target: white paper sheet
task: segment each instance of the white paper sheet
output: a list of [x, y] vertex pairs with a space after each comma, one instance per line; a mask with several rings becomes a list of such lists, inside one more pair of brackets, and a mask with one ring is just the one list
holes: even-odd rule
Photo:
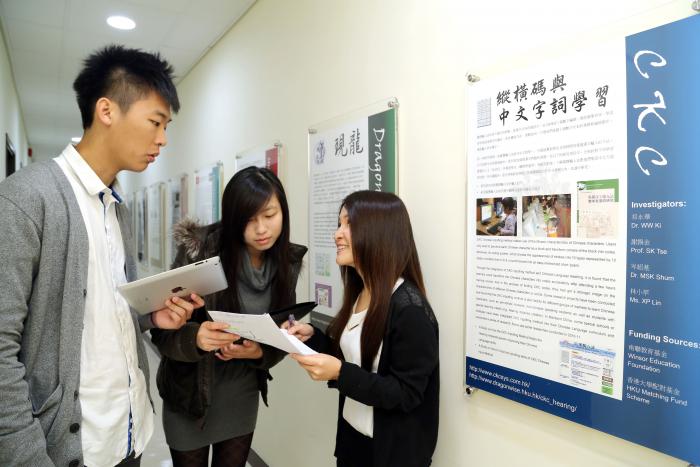
[[296, 353], [304, 355], [312, 355], [318, 353], [294, 336], [290, 335], [284, 330], [279, 328], [268, 314], [257, 315], [230, 313], [218, 311], [208, 311], [214, 321], [227, 323], [230, 327], [225, 331], [237, 334], [244, 338], [276, 347], [288, 353]]

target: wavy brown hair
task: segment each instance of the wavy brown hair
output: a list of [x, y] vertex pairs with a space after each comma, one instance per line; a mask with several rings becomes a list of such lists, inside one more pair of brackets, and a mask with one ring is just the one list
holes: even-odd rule
[[391, 193], [368, 191], [357, 191], [347, 196], [341, 204], [347, 211], [351, 232], [353, 257], [355, 267], [341, 266], [341, 274], [344, 285], [344, 296], [341, 308], [329, 326], [328, 333], [333, 342], [335, 352], [339, 355], [339, 342], [343, 331], [353, 311], [353, 306], [364, 287], [368, 288], [371, 295], [370, 302], [361, 333], [361, 367], [371, 372], [373, 361], [384, 337], [394, 285], [399, 277], [411, 282], [425, 295], [425, 288], [407, 209], [399, 197]]

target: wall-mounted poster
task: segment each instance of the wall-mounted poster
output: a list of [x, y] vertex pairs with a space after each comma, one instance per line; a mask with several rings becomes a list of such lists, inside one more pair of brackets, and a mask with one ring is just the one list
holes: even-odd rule
[[693, 46], [700, 32], [700, 17], [692, 17], [549, 62], [469, 85], [468, 94], [466, 362], [466, 385], [479, 388], [697, 464], [700, 463], [700, 370], [700, 318], [695, 291], [700, 248], [691, 234], [700, 230], [700, 219], [690, 208], [698, 197], [697, 176], [700, 172], [700, 142], [693, 127], [700, 121], [700, 95], [692, 90], [700, 78], [700, 56]]
[[183, 174], [175, 179], [168, 180], [169, 192], [169, 220], [167, 232], [169, 257], [168, 256], [167, 265], [171, 265], [176, 256], [176, 247], [173, 236], [173, 226], [186, 217], [188, 210], [188, 174]]
[[148, 188], [148, 225], [147, 229], [148, 235], [148, 246], [150, 267], [152, 273], [162, 272], [166, 268], [165, 261], [165, 203], [166, 187], [165, 183], [160, 182], [152, 185]]
[[136, 223], [136, 243], [137, 259], [142, 267], [148, 267], [148, 248], [146, 232], [147, 230], [147, 189], [145, 188], [136, 192], [136, 214], [137, 218]]
[[129, 237], [128, 237], [131, 241], [129, 247], [135, 255], [136, 250], [135, 245], [135, 233], [136, 233], [134, 225], [135, 215], [134, 216], [136, 198], [134, 193], [127, 193], [123, 195], [123, 201], [128, 209], [129, 217], [128, 221], [129, 225]]
[[390, 109], [386, 110], [386, 103], [381, 107], [375, 106], [371, 109], [351, 117], [336, 119], [330, 124], [316, 126], [309, 131], [309, 164], [310, 170], [309, 233], [310, 295], [319, 305], [311, 314], [311, 321], [325, 328], [342, 304], [342, 282], [339, 269], [335, 262], [336, 249], [333, 236], [337, 226], [340, 203], [349, 194], [358, 190], [369, 190], [396, 192], [397, 171], [396, 120], [396, 100], [389, 102]]
[[195, 210], [194, 215], [200, 224], [206, 225], [220, 220], [220, 211], [221, 199], [223, 192], [223, 162], [217, 163], [200, 169], [195, 172]]
[[279, 162], [283, 147], [281, 143], [276, 143], [257, 147], [237, 154], [235, 159], [234, 174], [243, 169], [252, 166], [270, 169], [275, 175], [279, 176]]
[[131, 206], [130, 208], [131, 220], [132, 243], [131, 247], [137, 263], [139, 262], [138, 253], [138, 205], [139, 203], [138, 198], [138, 194], [136, 191], [131, 193]]

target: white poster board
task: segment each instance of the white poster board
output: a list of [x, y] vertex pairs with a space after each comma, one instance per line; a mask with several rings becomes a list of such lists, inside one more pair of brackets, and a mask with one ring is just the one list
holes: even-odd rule
[[223, 192], [223, 163], [219, 162], [202, 168], [195, 172], [195, 210], [194, 214], [199, 223], [203, 225], [207, 225], [219, 221], [221, 217], [220, 209], [221, 205], [221, 199]]
[[700, 144], [693, 126], [700, 120], [700, 96], [691, 90], [700, 77], [700, 56], [693, 47], [700, 32], [700, 17], [694, 16], [582, 51], [571, 51], [557, 60], [484, 80], [467, 88], [467, 207], [466, 384], [698, 464], [700, 460], [700, 396], [697, 370], [700, 365], [700, 329], [695, 295], [700, 248], [694, 238], [700, 224], [694, 208], [698, 195], [697, 175], [700, 171]]
[[313, 127], [309, 132], [309, 231], [310, 297], [319, 305], [311, 314], [311, 321], [324, 328], [336, 314], [342, 302], [342, 282], [339, 269], [335, 262], [336, 251], [333, 236], [336, 229], [340, 204], [347, 195], [357, 190], [370, 190], [396, 192], [397, 171], [396, 166], [397, 155], [396, 148], [396, 100], [391, 100], [387, 111], [387, 105], [371, 107], [362, 112]]
[[279, 162], [283, 147], [281, 143], [277, 142], [273, 144], [263, 145], [241, 152], [236, 155], [234, 167], [234, 174], [245, 168], [253, 166], [262, 168], [266, 168], [270, 170], [279, 177]]
[[162, 272], [165, 268], [165, 218], [166, 212], [165, 205], [166, 183], [159, 182], [152, 185], [148, 188], [148, 226], [147, 230], [148, 234], [148, 247], [150, 268], [152, 273]]
[[[623, 389], [625, 253], [624, 241], [610, 235], [624, 231], [626, 183], [624, 65], [624, 43], [606, 45], [569, 58], [482, 81], [468, 87], [467, 284], [466, 354], [472, 358], [621, 399]], [[602, 220], [603, 211], [593, 212], [589, 206], [580, 211], [579, 186], [589, 181], [610, 181], [621, 196], [607, 201], [607, 227], [596, 235], [588, 225]], [[598, 361], [588, 377], [577, 376], [559, 364], [562, 357], [571, 347], [584, 346], [593, 350], [589, 358]], [[596, 291], [605, 283], [603, 304], [593, 305], [593, 297], [580, 295], [582, 290]], [[504, 234], [510, 200], [514, 203], [515, 232]], [[592, 321], [589, 306], [604, 314], [606, 319]], [[610, 387], [599, 384], [604, 371], [611, 379]], [[602, 100], [596, 97], [604, 88], [607, 94]], [[607, 240], [598, 239], [604, 232]]]
[[148, 253], [147, 230], [148, 219], [147, 218], [147, 189], [144, 188], [136, 192], [136, 244], [137, 260], [141, 267], [148, 268]]
[[189, 178], [187, 174], [182, 174], [178, 178], [168, 180], [169, 198], [169, 207], [168, 211], [169, 217], [167, 237], [168, 251], [168, 259], [166, 265], [170, 267], [176, 256], [176, 247], [173, 236], [173, 227], [179, 222], [187, 216], [188, 208], [188, 182]]

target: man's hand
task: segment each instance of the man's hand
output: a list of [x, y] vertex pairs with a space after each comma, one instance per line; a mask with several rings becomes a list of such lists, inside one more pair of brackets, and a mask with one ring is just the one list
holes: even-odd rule
[[201, 308], [204, 304], [204, 300], [199, 296], [195, 294], [191, 294], [189, 300], [175, 296], [165, 301], [165, 307], [151, 314], [151, 319], [155, 327], [162, 329], [178, 329], [184, 325], [190, 318], [194, 309]]

